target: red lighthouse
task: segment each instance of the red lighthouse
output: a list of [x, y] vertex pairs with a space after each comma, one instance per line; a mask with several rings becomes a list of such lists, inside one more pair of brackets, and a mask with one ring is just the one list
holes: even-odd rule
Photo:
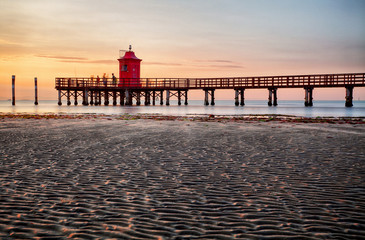
[[119, 63], [119, 75], [120, 81], [118, 85], [120, 87], [141, 87], [140, 76], [140, 62], [143, 60], [136, 57], [133, 51], [131, 51], [131, 44], [129, 47], [129, 51], [126, 51], [124, 56], [118, 59]]

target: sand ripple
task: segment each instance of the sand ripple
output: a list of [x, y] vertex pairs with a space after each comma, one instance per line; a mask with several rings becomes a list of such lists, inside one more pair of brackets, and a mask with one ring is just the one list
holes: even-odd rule
[[306, 129], [303, 124], [295, 125], [288, 123], [191, 123], [142, 120], [135, 121], [106, 120], [3, 120], [0, 138], [0, 239], [106, 239], [110, 238], [119, 239], [362, 239], [365, 234], [365, 137], [365, 128], [360, 126], [341, 125], [342, 132], [336, 132], [336, 126], [323, 125]]

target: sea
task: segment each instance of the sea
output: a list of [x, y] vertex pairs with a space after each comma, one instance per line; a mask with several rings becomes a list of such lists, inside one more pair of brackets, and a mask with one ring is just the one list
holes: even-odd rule
[[189, 100], [189, 105], [184, 105], [178, 106], [177, 101], [171, 100], [169, 106], [163, 105], [147, 106], [143, 105], [139, 106], [122, 106], [118, 105], [100, 106], [67, 105], [64, 100], [62, 106], [58, 106], [57, 101], [53, 100], [41, 100], [38, 105], [34, 105], [34, 101], [26, 100], [20, 100], [16, 101], [16, 105], [13, 107], [10, 100], [0, 101], [0, 113], [5, 114], [9, 113], [14, 114], [93, 114], [119, 115], [126, 114], [134, 115], [143, 114], [164, 115], [179, 116], [202, 115], [230, 116], [255, 115], [286, 115], [315, 118], [316, 117], [365, 117], [365, 101], [353, 101], [353, 107], [345, 107], [345, 101], [314, 101], [312, 107], [304, 107], [304, 101], [278, 101], [278, 106], [268, 106], [266, 100], [245, 100], [245, 106], [235, 106], [233, 100], [216, 100], [214, 106], [204, 106], [203, 101], [199, 100]]

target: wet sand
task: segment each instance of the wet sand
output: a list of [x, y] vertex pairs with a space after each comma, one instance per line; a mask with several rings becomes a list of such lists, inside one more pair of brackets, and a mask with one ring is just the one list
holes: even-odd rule
[[0, 239], [111, 239], [341, 239], [365, 239], [365, 124], [342, 124], [244, 121], [240, 122], [215, 122], [138, 120], [98, 119], [0, 119]]

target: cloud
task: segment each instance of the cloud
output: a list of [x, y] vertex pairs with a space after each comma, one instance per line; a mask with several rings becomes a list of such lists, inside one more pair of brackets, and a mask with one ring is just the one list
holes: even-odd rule
[[83, 60], [81, 61], [85, 60], [89, 60], [87, 58], [73, 57], [64, 56], [60, 56], [44, 55], [36, 55], [36, 57], [47, 58], [55, 59], [60, 60]]
[[170, 66], [183, 66], [182, 64], [174, 63], [170, 63], [154, 62], [143, 62], [143, 64], [148, 65], [155, 65]]
[[209, 67], [218, 68], [245, 68], [245, 67], [238, 65], [209, 65]]
[[193, 62], [200, 63], [202, 64], [196, 65], [196, 67], [207, 68], [226, 68], [224, 69], [231, 68], [245, 68], [244, 66], [240, 65], [241, 64], [230, 60], [220, 59], [214, 59], [210, 60], [208, 59], [206, 60], [193, 60]]
[[221, 60], [217, 59], [219, 60], [193, 60], [196, 62], [200, 62], [213, 63], [211, 62], [216, 63], [234, 63], [233, 61], [227, 60]]
[[62, 56], [44, 55], [38, 55], [35, 57], [47, 58], [51, 59], [55, 59], [60, 62], [71, 63], [77, 63], [100, 64], [115, 64], [118, 62], [115, 60], [92, 60], [87, 58], [67, 56]]

